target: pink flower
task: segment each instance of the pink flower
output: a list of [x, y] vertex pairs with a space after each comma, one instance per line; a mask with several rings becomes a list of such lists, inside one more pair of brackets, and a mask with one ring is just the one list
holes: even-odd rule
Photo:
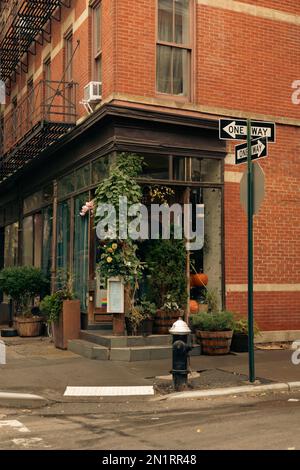
[[94, 207], [94, 202], [93, 200], [91, 201], [87, 201], [84, 206], [83, 204], [81, 211], [80, 212], [80, 216], [85, 216], [87, 212], [91, 211], [92, 214]]

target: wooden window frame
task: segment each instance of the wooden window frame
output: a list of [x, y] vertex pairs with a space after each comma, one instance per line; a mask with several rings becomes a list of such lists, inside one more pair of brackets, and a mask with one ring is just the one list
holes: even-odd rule
[[[194, 4], [193, 0], [189, 0], [189, 40], [186, 44], [184, 43], [179, 43], [159, 40], [159, 35], [158, 14], [159, 10], [159, 0], [156, 0], [156, 55], [155, 59], [156, 63], [156, 68], [155, 85], [156, 95], [161, 98], [167, 98], [174, 99], [175, 96], [177, 101], [182, 101], [184, 102], [192, 100], [193, 93], [192, 86], [192, 74], [194, 58], [193, 57], [193, 48], [194, 36], [193, 31], [194, 17], [193, 8]], [[186, 50], [188, 54], [189, 61], [186, 79], [187, 89], [186, 95], [177, 94], [171, 93], [165, 93], [158, 90], [157, 73], [157, 51], [159, 46], [169, 47], [173, 50], [174, 49], [179, 49]], [[175, 4], [175, 0], [173, 0], [173, 9], [172, 13], [173, 19], [173, 39], [175, 39], [175, 11], [176, 13]], [[171, 86], [172, 92], [174, 87], [173, 78], [173, 54], [172, 52], [171, 65]]]

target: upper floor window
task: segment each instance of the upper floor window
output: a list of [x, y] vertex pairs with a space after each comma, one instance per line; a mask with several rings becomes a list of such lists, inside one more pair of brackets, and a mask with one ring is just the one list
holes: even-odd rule
[[98, 82], [102, 82], [102, 33], [101, 29], [102, 17], [102, 7], [101, 2], [95, 4], [92, 8], [92, 51], [93, 57], [92, 72], [93, 80]]
[[191, 55], [190, 0], [158, 0], [158, 16], [157, 39], [157, 68], [156, 72], [157, 78], [157, 91], [161, 93], [184, 96], [188, 97], [190, 93], [190, 77]]
[[73, 38], [72, 31], [69, 31], [65, 37], [64, 42], [65, 49], [64, 60], [65, 79], [67, 82], [71, 82], [73, 78], [73, 60], [72, 62], [73, 54]]

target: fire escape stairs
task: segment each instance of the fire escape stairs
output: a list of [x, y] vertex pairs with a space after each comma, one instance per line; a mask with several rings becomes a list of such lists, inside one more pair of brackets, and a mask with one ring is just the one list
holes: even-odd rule
[[[76, 90], [77, 86], [74, 82], [54, 81], [41, 80], [12, 110], [5, 114], [1, 127], [1, 138], [2, 150], [0, 156], [0, 183], [21, 169], [27, 163], [38, 156], [50, 146], [57, 141], [76, 124]], [[4, 0], [0, 5], [0, 79], [5, 82], [8, 93], [11, 89], [12, 83], [16, 81], [17, 74], [28, 71], [28, 62], [29, 54], [35, 55], [37, 46], [51, 41], [51, 29], [53, 20], [60, 21], [62, 7], [70, 8], [71, 0]]]

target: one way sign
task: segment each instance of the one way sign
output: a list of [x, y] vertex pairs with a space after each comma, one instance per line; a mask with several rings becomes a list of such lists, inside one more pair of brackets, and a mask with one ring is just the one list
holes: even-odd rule
[[[251, 159], [254, 160], [264, 157], [266, 157], [268, 152], [268, 139], [264, 138], [259, 138], [261, 139], [255, 139], [251, 141]], [[240, 144], [242, 145], [237, 145], [235, 148], [235, 163], [238, 164], [247, 162], [247, 158], [248, 152], [247, 144]]]
[[[247, 121], [245, 120], [219, 119], [219, 135], [220, 139], [227, 140], [247, 140]], [[275, 123], [267, 122], [255, 121], [251, 121], [251, 137], [258, 138], [267, 138], [269, 142], [276, 142], [275, 127]]]

